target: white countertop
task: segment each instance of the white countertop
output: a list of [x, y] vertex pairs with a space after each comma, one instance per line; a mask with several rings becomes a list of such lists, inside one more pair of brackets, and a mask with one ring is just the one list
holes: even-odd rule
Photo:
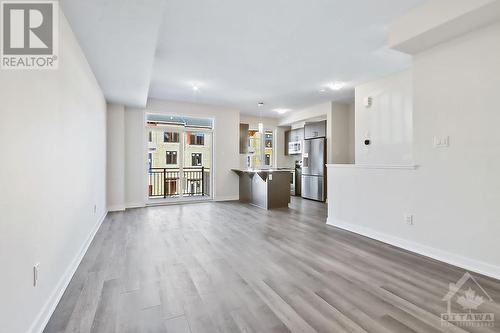
[[411, 170], [415, 170], [419, 167], [416, 165], [383, 165], [361, 164], [327, 164], [326, 166], [329, 168], [347, 168], [368, 169], [402, 169]]
[[268, 173], [277, 172], [294, 172], [294, 169], [290, 168], [270, 168], [268, 169], [230, 169], [233, 171], [247, 173], [255, 173], [270, 172]]

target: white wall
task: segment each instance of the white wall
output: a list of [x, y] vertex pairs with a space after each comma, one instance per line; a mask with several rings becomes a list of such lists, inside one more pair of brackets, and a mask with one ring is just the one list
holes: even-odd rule
[[349, 104], [348, 123], [348, 131], [347, 135], [348, 137], [348, 157], [349, 163], [355, 163], [355, 141], [356, 143], [355, 134], [355, 102]]
[[147, 173], [148, 175], [146, 143], [145, 114], [144, 110], [125, 107], [125, 159], [124, 163], [125, 167], [125, 177], [124, 181], [125, 193], [125, 208], [141, 207], [145, 206], [147, 191]]
[[[415, 104], [415, 143], [414, 148], [416, 164], [421, 165], [416, 178], [416, 207], [419, 223], [418, 236], [433, 246], [445, 248], [454, 253], [497, 266], [500, 274], [500, 205], [500, 178], [498, 174], [500, 167], [500, 139], [498, 135], [498, 125], [500, 121], [500, 113], [498, 109], [498, 98], [500, 86], [500, 23], [417, 55], [414, 60]], [[433, 136], [450, 136], [450, 147], [439, 149], [433, 147]]]
[[[0, 71], [0, 149], [2, 160], [0, 167], [0, 262], [0, 331], [12, 333], [40, 332], [79, 263], [80, 258], [106, 212], [106, 104], [95, 78], [65, 18], [60, 14], [60, 62], [58, 70]], [[33, 267], [34, 263], [40, 263], [39, 285], [33, 288]]]
[[394, 49], [411, 54], [416, 54], [439, 44], [461, 36], [468, 32], [493, 24], [496, 21], [500, 20], [500, 0], [434, 0], [425, 2], [399, 18], [391, 24], [389, 31], [389, 45]]
[[351, 115], [352, 109], [351, 104], [339, 102], [331, 102], [331, 110], [327, 115], [327, 163], [350, 164], [354, 163], [354, 136], [352, 135], [354, 132], [354, 124], [351, 120]]
[[[236, 174], [230, 169], [239, 167], [239, 111], [229, 108], [207, 105], [181, 102], [165, 101], [150, 99], [145, 109], [141, 109], [125, 107], [124, 112], [124, 154], [123, 159], [116, 162], [124, 165], [124, 175], [123, 182], [114, 182], [116, 188], [109, 188], [107, 194], [118, 193], [123, 186], [125, 194], [121, 202], [114, 202], [113, 206], [118, 209], [145, 206], [147, 199], [147, 157], [145, 116], [146, 112], [159, 114], [180, 115], [210, 118], [214, 119], [214, 190], [214, 200], [237, 200], [239, 196], [238, 191], [238, 179]], [[109, 130], [117, 134], [122, 126], [119, 120], [113, 128]], [[117, 145], [116, 140], [108, 142], [108, 149]], [[108, 114], [117, 111], [108, 108]], [[116, 135], [116, 139], [121, 140], [121, 135]], [[108, 173], [113, 173], [110, 166]]]
[[279, 126], [289, 126], [295, 123], [302, 122], [315, 118], [322, 117], [326, 120], [326, 116], [331, 110], [331, 102], [327, 102], [321, 104], [310, 106], [293, 112], [279, 119]]
[[353, 166], [345, 165], [329, 165], [328, 170], [328, 223], [370, 236], [375, 234], [389, 235], [406, 239], [412, 239], [413, 230], [404, 223], [404, 215], [414, 212], [413, 198], [411, 189], [414, 185], [415, 170], [411, 169], [398, 169], [357, 165]]
[[[409, 70], [355, 87], [355, 155], [356, 163], [362, 164], [391, 165], [408, 165], [413, 164], [412, 144], [413, 140], [413, 125], [412, 121], [413, 107], [413, 90], [412, 72]], [[364, 99], [368, 97], [372, 97], [373, 105], [369, 108], [365, 107]], [[367, 138], [371, 140], [371, 145], [367, 146], [363, 143]]]
[[122, 163], [125, 159], [125, 109], [123, 105], [108, 104], [107, 109], [107, 190], [107, 206], [109, 211], [123, 210], [125, 201], [125, 163]]
[[[500, 140], [497, 134], [500, 120], [497, 104], [500, 81], [500, 46], [498, 42], [500, 23], [453, 40], [416, 55], [413, 68], [414, 96], [414, 140], [413, 149], [417, 170], [401, 168], [367, 169], [359, 166], [351, 168], [335, 166], [329, 167], [329, 223], [457, 265], [473, 271], [500, 278], [500, 245], [498, 236], [500, 232], [500, 178], [497, 173], [500, 168]], [[450, 136], [450, 148], [433, 148], [434, 136]], [[404, 222], [404, 214], [414, 214], [414, 223], [411, 227]]]
[[327, 163], [354, 163], [354, 116], [353, 111], [354, 103], [349, 101], [341, 102], [328, 102], [303, 108], [281, 118], [278, 123], [282, 126], [291, 126], [292, 129], [304, 127], [305, 122], [319, 121], [323, 120], [327, 120]]

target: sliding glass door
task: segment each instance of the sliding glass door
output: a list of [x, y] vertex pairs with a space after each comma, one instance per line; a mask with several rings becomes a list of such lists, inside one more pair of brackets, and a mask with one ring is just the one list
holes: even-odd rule
[[148, 126], [148, 196], [151, 202], [160, 199], [172, 201], [199, 199], [207, 199], [211, 197], [212, 163], [212, 130], [203, 128], [191, 128], [183, 126]]
[[184, 144], [182, 164], [183, 176], [183, 197], [205, 197], [210, 197], [210, 181], [212, 158], [212, 132], [188, 129], [184, 132]]
[[165, 128], [160, 130], [155, 128], [148, 131], [148, 153], [149, 175], [148, 193], [150, 198], [170, 198], [177, 197], [181, 193], [182, 165], [181, 159], [182, 153], [182, 144], [183, 132], [175, 128]]

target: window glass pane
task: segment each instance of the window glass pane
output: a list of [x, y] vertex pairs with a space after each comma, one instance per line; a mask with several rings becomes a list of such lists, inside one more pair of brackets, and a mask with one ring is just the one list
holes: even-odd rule
[[184, 140], [186, 144], [184, 148], [184, 167], [188, 170], [191, 168], [199, 167], [203, 166], [207, 171], [207, 173], [211, 166], [212, 142], [212, 135], [211, 133], [195, 131], [186, 131], [184, 135]]
[[172, 165], [173, 164], [177, 164], [177, 152], [175, 151], [167, 151], [166, 154], [166, 164]]
[[270, 166], [271, 164], [271, 156], [268, 154], [266, 154], [265, 157], [265, 165]]
[[164, 132], [164, 142], [175, 143], [179, 143], [179, 133], [177, 132]]
[[168, 125], [190, 127], [194, 127], [213, 128], [213, 122], [211, 119], [190, 117], [170, 115], [151, 114], [147, 114], [146, 119], [147, 117], [147, 123], [151, 125]]
[[248, 144], [249, 150], [249, 157], [248, 166], [252, 168], [257, 168], [261, 166], [262, 164], [262, 155], [261, 142], [262, 144], [261, 138], [262, 136], [260, 132], [256, 130], [249, 130], [249, 140]]
[[202, 154], [200, 153], [192, 153], [191, 159], [192, 161], [192, 166], [202, 166]]
[[273, 140], [273, 132], [271, 131], [265, 131], [265, 134], [264, 139], [265, 137], [264, 146], [264, 162], [266, 166], [272, 166], [273, 156], [273, 145], [274, 147]]
[[204, 145], [205, 140], [204, 139], [205, 136], [204, 133], [198, 133], [188, 132], [187, 135], [187, 144], [190, 145]]

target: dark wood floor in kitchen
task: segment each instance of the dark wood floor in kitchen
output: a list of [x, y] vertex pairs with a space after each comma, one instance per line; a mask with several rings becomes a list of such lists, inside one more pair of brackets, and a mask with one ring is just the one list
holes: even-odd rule
[[212, 202], [147, 208], [109, 214], [95, 238], [46, 328], [45, 333], [67, 332], [372, 332], [500, 332], [500, 282], [474, 274], [477, 280], [497, 303], [484, 303], [481, 310], [496, 314], [495, 327], [462, 328], [442, 326], [440, 316], [447, 309], [442, 299], [447, 292], [450, 282], [455, 282], [464, 274], [463, 270], [366, 238], [325, 225], [327, 205], [294, 197], [290, 209], [267, 211], [235, 202], [217, 203]]

